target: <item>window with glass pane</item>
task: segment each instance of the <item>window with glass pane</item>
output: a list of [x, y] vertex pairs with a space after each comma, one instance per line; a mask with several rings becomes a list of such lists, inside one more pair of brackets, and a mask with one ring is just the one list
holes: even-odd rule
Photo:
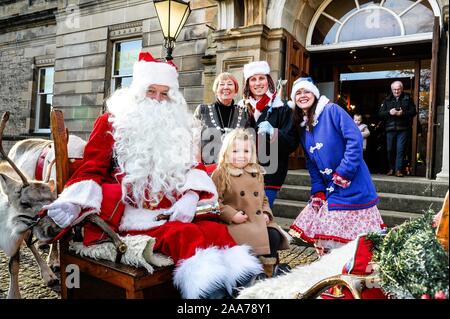
[[341, 30], [338, 42], [354, 41], [357, 40], [378, 38], [400, 36], [401, 34], [401, 29], [399, 24], [395, 17], [390, 13], [386, 11], [378, 9], [368, 9], [366, 10], [361, 10], [353, 16], [347, 20]]
[[37, 96], [36, 113], [36, 117], [35, 132], [50, 132], [50, 112], [53, 102], [53, 93], [54, 71], [54, 67], [44, 67], [38, 69], [38, 77]]
[[384, 38], [432, 32], [433, 27], [434, 15], [432, 8], [428, 2], [423, 0], [394, 0], [378, 1], [362, 0], [348, 1], [336, 0], [330, 2], [320, 14], [315, 25], [311, 40], [311, 44], [316, 45], [325, 44], [334, 44], [342, 42], [355, 41], [367, 39]]
[[113, 60], [112, 85], [112, 92], [119, 88], [124, 87], [128, 87], [131, 83], [134, 63], [137, 61], [139, 53], [142, 48], [142, 40], [141, 39], [137, 40], [131, 40], [116, 42], [114, 45]]

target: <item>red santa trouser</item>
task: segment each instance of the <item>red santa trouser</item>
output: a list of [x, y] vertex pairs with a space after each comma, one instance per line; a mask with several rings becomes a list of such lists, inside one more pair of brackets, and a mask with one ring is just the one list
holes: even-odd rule
[[178, 221], [168, 222], [158, 227], [143, 231], [139, 231], [127, 232], [127, 234], [134, 235], [147, 235], [156, 238], [156, 243], [154, 247], [154, 251], [160, 252], [172, 258], [176, 265], [179, 261], [193, 256], [198, 248], [206, 249], [212, 246], [225, 247], [234, 247], [236, 244], [229, 233], [226, 225], [216, 222], [204, 220], [192, 223], [183, 223]]
[[[139, 231], [129, 231], [120, 235], [137, 235], [139, 234], [151, 236], [157, 239], [153, 250], [171, 257], [176, 264], [181, 259], [186, 259], [193, 256], [197, 248], [207, 248], [212, 246], [225, 247], [234, 247], [236, 243], [229, 234], [227, 226], [221, 223], [207, 220], [200, 220], [192, 223], [183, 223], [178, 221], [168, 222], [158, 227], [147, 230]], [[107, 222], [112, 229], [117, 232], [125, 207], [121, 199], [121, 186], [117, 183], [103, 183], [102, 190], [103, 199], [101, 207], [100, 217]], [[103, 241], [109, 237], [97, 226], [89, 223], [84, 226], [84, 245], [88, 246]]]

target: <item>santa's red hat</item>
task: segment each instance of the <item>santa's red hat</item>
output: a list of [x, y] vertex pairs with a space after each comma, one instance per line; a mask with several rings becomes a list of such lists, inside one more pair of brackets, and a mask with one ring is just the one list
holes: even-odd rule
[[138, 60], [133, 67], [133, 78], [131, 88], [140, 91], [145, 91], [151, 84], [163, 85], [167, 86], [171, 89], [177, 90], [179, 87], [177, 69], [173, 63], [168, 63], [156, 60], [149, 52], [140, 52]]

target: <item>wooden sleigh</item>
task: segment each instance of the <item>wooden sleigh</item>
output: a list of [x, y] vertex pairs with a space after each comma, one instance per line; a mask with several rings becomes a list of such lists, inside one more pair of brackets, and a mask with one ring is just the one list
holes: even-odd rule
[[[122, 298], [126, 299], [161, 298], [180, 298], [178, 291], [172, 286], [172, 277], [173, 267], [155, 267], [154, 272], [150, 275], [145, 268], [136, 268], [115, 262], [96, 260], [86, 257], [82, 257], [69, 250], [69, 241], [76, 237], [73, 230], [60, 239], [61, 293], [62, 299], [77, 299]], [[62, 110], [53, 109], [51, 113], [51, 129], [54, 142], [56, 162], [57, 191], [59, 195], [71, 174], [67, 148], [68, 131], [65, 127]], [[93, 222], [103, 229], [111, 238], [116, 248], [118, 259], [125, 252], [126, 246], [112, 229], [95, 214], [84, 222]], [[79, 281], [73, 281], [71, 277], [79, 270]], [[72, 288], [74, 282], [79, 282], [79, 287]]]
[[[376, 275], [366, 275], [366, 276], [342, 274], [334, 276], [324, 279], [313, 285], [313, 286], [303, 293], [297, 293], [297, 299], [316, 299], [323, 293], [329, 289], [334, 287], [345, 287], [349, 290], [354, 299], [362, 299], [362, 291], [367, 288], [372, 288], [379, 280]], [[438, 215], [439, 216], [438, 225], [436, 229], [436, 237], [448, 254], [449, 248], [449, 192], [447, 191], [441, 210]], [[339, 288], [338, 291], [342, 290]]]

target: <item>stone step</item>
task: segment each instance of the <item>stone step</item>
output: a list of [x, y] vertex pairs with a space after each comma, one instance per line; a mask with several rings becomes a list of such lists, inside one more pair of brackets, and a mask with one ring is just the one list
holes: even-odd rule
[[[437, 197], [443, 199], [449, 187], [449, 182], [444, 182], [432, 180], [428, 180], [422, 177], [418, 177], [406, 176], [402, 178], [386, 176], [385, 175], [373, 174], [372, 179], [376, 187], [377, 191], [383, 193], [404, 194], [420, 196]], [[310, 177], [307, 170], [290, 170], [285, 180], [285, 184], [303, 186], [310, 186]]]
[[289, 218], [274, 216], [275, 221], [281, 228], [287, 232], [289, 231], [289, 227], [291, 226], [294, 221], [294, 218]]
[[[275, 218], [284, 224], [290, 224], [287, 226], [281, 226], [284, 228], [288, 228], [292, 223], [295, 219], [299, 213], [307, 204], [306, 202], [296, 201], [290, 200], [276, 199], [274, 206], [273, 211]], [[419, 217], [421, 214], [421, 212], [415, 213], [403, 212], [386, 210], [380, 209], [381, 214], [384, 222], [388, 227], [392, 227], [403, 223], [404, 221]]]
[[[421, 196], [377, 192], [380, 200], [380, 201], [377, 205], [379, 209], [415, 213], [421, 213], [428, 210], [430, 208], [437, 212], [442, 206], [443, 199], [435, 197]], [[310, 187], [307, 186], [288, 185], [284, 184], [278, 195], [278, 199], [297, 201], [308, 201], [310, 196]]]

